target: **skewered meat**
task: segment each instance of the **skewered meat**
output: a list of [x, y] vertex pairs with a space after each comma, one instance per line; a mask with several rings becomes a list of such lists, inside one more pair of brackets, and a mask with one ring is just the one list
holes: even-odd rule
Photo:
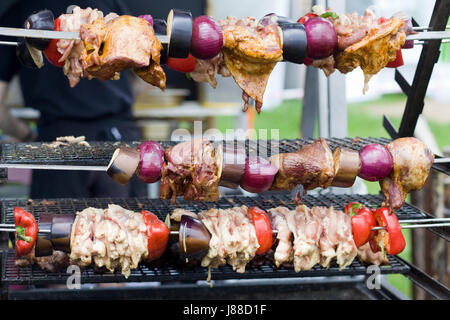
[[236, 272], [243, 273], [248, 262], [253, 259], [259, 246], [258, 241], [253, 223], [246, 206], [227, 209], [212, 209], [198, 213], [199, 218], [207, 228], [211, 235], [209, 250], [207, 254], [202, 260], [201, 265], [204, 267], [209, 267], [216, 268], [227, 263], [231, 265]]
[[148, 239], [146, 231], [146, 226], [142, 214], [127, 210], [117, 205], [110, 204], [107, 209], [88, 208], [80, 212], [78, 212], [72, 227], [71, 241], [71, 252], [70, 256], [71, 262], [81, 266], [87, 266], [94, 262], [97, 267], [105, 267], [112, 272], [116, 269], [120, 267], [123, 275], [128, 278], [131, 269], [137, 268], [139, 262], [146, 257], [148, 253], [147, 244]]
[[[368, 90], [368, 82], [373, 75], [377, 73], [391, 61], [395, 60], [397, 56], [397, 52], [403, 45], [406, 39], [406, 31], [407, 27], [404, 21], [394, 17], [382, 23], [377, 19], [375, 15], [371, 10], [367, 9], [363, 15], [359, 16], [356, 12], [352, 13], [342, 14], [336, 19], [329, 17], [328, 20], [333, 24], [338, 37], [338, 48], [335, 54], [323, 59], [313, 61], [312, 66], [322, 69], [327, 77], [337, 69], [344, 74], [350, 72], [359, 66], [364, 71], [364, 85], [363, 94]], [[326, 11], [333, 11], [329, 7]]]
[[390, 62], [396, 59], [396, 54], [406, 40], [406, 32], [399, 30], [405, 25], [404, 21], [397, 18], [392, 18], [378, 26], [377, 28], [370, 30], [364, 38], [348, 47], [343, 51], [339, 53], [335, 56], [336, 62], [336, 68], [342, 73], [347, 73], [360, 66], [364, 73], [366, 79], [363, 92], [367, 91], [367, 83], [370, 76], [376, 74]]
[[414, 137], [398, 138], [385, 146], [390, 152], [393, 158], [394, 162], [393, 168], [389, 176], [380, 181], [380, 186], [385, 198], [384, 206], [388, 206], [393, 210], [399, 209], [403, 204], [408, 193], [412, 191], [421, 189], [429, 175], [430, 169], [434, 161], [434, 155], [430, 149], [423, 143]]
[[156, 37], [150, 25], [146, 20], [131, 16], [124, 15], [107, 22], [102, 17], [92, 23], [82, 25], [80, 29], [80, 35], [85, 47], [82, 52], [80, 58], [84, 61], [83, 65], [88, 75], [103, 80], [117, 78], [119, 72], [129, 68], [140, 68], [150, 65], [150, 59], [159, 64], [160, 52], [162, 49], [162, 45]]
[[216, 75], [219, 74], [224, 77], [228, 77], [232, 75], [231, 74], [226, 65], [224, 60], [223, 53], [221, 52], [211, 59], [208, 60], [196, 59], [194, 71], [190, 73], [191, 78], [197, 82], [208, 82], [215, 89], [217, 85]]
[[321, 258], [320, 263], [322, 267], [328, 268], [332, 260], [336, 258], [337, 262], [341, 270], [352, 263], [357, 253], [357, 248], [353, 240], [350, 217], [343, 212], [334, 210], [333, 207], [329, 208], [321, 207], [312, 207], [311, 211], [313, 215], [321, 219], [322, 231], [319, 242]]
[[272, 224], [274, 230], [277, 230], [277, 234], [278, 244], [275, 250], [274, 257], [275, 263], [278, 268], [281, 265], [286, 262], [292, 262], [294, 255], [292, 241], [292, 232], [289, 228], [287, 221], [287, 217], [290, 211], [288, 208], [280, 206], [269, 210], [268, 211], [270, 214]]
[[360, 261], [364, 263], [373, 265], [387, 264], [389, 261], [387, 257], [380, 251], [374, 253], [371, 248], [369, 243], [367, 243], [362, 246], [358, 248], [358, 251], [357, 256]]
[[263, 102], [263, 97], [269, 76], [278, 61], [282, 61], [282, 45], [277, 23], [270, 23], [264, 26], [257, 23], [256, 19], [252, 17], [248, 17], [244, 19], [238, 19], [234, 17], [228, 17], [224, 20], [218, 21], [222, 28], [224, 42], [222, 51], [226, 65], [231, 74], [236, 82], [243, 91], [244, 103], [244, 112], [248, 107], [248, 97], [254, 99], [256, 104], [255, 106], [258, 113], [260, 112]]
[[[72, 88], [78, 83], [81, 77], [83, 77], [84, 71], [82, 64], [79, 58], [84, 48], [83, 40], [71, 40], [61, 39], [56, 42], [58, 50], [62, 55], [60, 62], [65, 61], [63, 69], [64, 74], [68, 77], [70, 85]], [[60, 27], [61, 31], [74, 32], [79, 32], [82, 24], [91, 24], [98, 19], [103, 17], [103, 12], [96, 9], [87, 8], [82, 10], [79, 6], [75, 6], [71, 14], [62, 14], [60, 17]], [[116, 14], [112, 14], [108, 16], [108, 19], [118, 16]]]
[[75, 86], [81, 78], [86, 77], [91, 78], [95, 77], [101, 80], [119, 79], [121, 71], [130, 68], [136, 69], [139, 76], [147, 82], [164, 90], [166, 79], [165, 74], [160, 65], [160, 53], [162, 46], [158, 39], [156, 38], [152, 27], [146, 20], [130, 16], [119, 16], [115, 13], [111, 13], [104, 17], [102, 12], [96, 9], [75, 7], [72, 14], [64, 14], [60, 16], [60, 31], [80, 32], [80, 40], [59, 40], [57, 44], [58, 50], [62, 55], [60, 62], [65, 62], [63, 70], [69, 80], [71, 88]]
[[207, 140], [199, 139], [180, 143], [170, 148], [165, 151], [165, 161], [163, 165], [160, 189], [160, 199], [171, 199], [174, 203], [177, 196], [184, 195], [185, 200], [217, 201], [219, 198], [218, 186], [221, 172], [220, 155], [215, 150], [212, 144]]
[[298, 152], [278, 154], [270, 157], [270, 162], [279, 169], [271, 188], [275, 190], [290, 190], [299, 184], [303, 185], [305, 192], [318, 187], [327, 188], [332, 182], [335, 173], [333, 156], [328, 144], [324, 139], [320, 138], [311, 144], [303, 146]]
[[41, 269], [48, 272], [56, 272], [65, 268], [70, 265], [70, 260], [68, 254], [61, 251], [53, 251], [53, 254], [49, 256], [39, 257], [35, 257], [35, 248], [27, 255], [22, 257], [17, 258], [14, 265], [21, 267], [26, 267], [31, 265], [35, 263], [38, 264]]

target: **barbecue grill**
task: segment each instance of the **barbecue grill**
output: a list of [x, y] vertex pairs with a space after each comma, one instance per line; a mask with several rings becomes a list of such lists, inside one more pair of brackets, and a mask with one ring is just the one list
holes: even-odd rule
[[[88, 267], [81, 271], [82, 290], [70, 290], [47, 286], [60, 284], [64, 285], [70, 275], [64, 272], [45, 272], [35, 265], [23, 268], [15, 267], [14, 251], [0, 246], [0, 293], [2, 298], [40, 299], [45, 298], [55, 299], [124, 298], [208, 298], [212, 295], [216, 298], [235, 298], [237, 293], [242, 298], [266, 299], [271, 298], [319, 298], [399, 299], [406, 298], [384, 281], [380, 290], [369, 290], [364, 283], [371, 274], [369, 268], [355, 259], [351, 265], [340, 271], [336, 264], [327, 269], [316, 265], [312, 270], [297, 273], [286, 267], [276, 268], [272, 260], [252, 261], [243, 274], [234, 272], [229, 265], [210, 270], [214, 288], [209, 288], [207, 282], [208, 268], [187, 266], [166, 252], [162, 262], [142, 264], [126, 279], [118, 272], [110, 273]], [[213, 207], [228, 208], [241, 205], [256, 206], [266, 209], [282, 205], [294, 209], [295, 205], [289, 192], [265, 192], [254, 197], [240, 195], [226, 196], [215, 202], [188, 202], [180, 199], [176, 205], [167, 200], [141, 198], [123, 199], [104, 198], [94, 199], [48, 199], [16, 200], [4, 199], [0, 201], [0, 223], [14, 223], [13, 208], [17, 206], [25, 208], [38, 219], [43, 213], [72, 214], [87, 207], [105, 208], [113, 203], [134, 211], [145, 209], [152, 211], [162, 220], [178, 206], [195, 212]], [[53, 148], [46, 146], [42, 143], [23, 143], [2, 145], [0, 151], [0, 179], [7, 179], [7, 168], [50, 166], [94, 166], [103, 167], [107, 165], [115, 149], [121, 146], [137, 147], [140, 142], [104, 142], [94, 141], [89, 143], [90, 147], [74, 144]], [[409, 97], [399, 132], [394, 129], [386, 117], [383, 124], [393, 138], [400, 136], [412, 136], [418, 116], [422, 111], [424, 97], [434, 64], [439, 54], [440, 40], [428, 40], [422, 49], [422, 54], [413, 84], [409, 85], [397, 70], [395, 79]], [[403, 274], [430, 294], [439, 299], [450, 299], [450, 292], [446, 287], [413, 265], [397, 256], [389, 256], [389, 264], [380, 267], [380, 274]], [[318, 194], [302, 197], [306, 206], [331, 206], [342, 211], [344, 205], [352, 201], [357, 201], [369, 206], [378, 205], [383, 201], [380, 195], [338, 195], [323, 189]], [[261, 141], [248, 140], [243, 142], [248, 153], [257, 152], [271, 155], [270, 150], [276, 147], [279, 152], [293, 152], [315, 139], [293, 139]], [[326, 138], [331, 148], [342, 147], [357, 150], [370, 143], [387, 144], [391, 139], [381, 138]], [[437, 0], [430, 26], [431, 30], [444, 30], [450, 9], [450, 0]], [[414, 219], [428, 219], [433, 216], [416, 207], [406, 203], [397, 212], [399, 220]], [[450, 238], [449, 228], [438, 227], [428, 229], [448, 242]], [[99, 283], [126, 283], [124, 287], [104, 288], [90, 286]], [[450, 169], [448, 163], [433, 164], [434, 169], [449, 175]], [[161, 141], [162, 148], [166, 148], [178, 143], [172, 141]], [[6, 244], [6, 236], [0, 234], [0, 243]], [[21, 285], [24, 290], [12, 290], [14, 285]]]

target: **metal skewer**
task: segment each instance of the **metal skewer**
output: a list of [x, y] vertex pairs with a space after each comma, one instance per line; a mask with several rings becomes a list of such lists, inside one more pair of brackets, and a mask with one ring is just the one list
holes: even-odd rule
[[[53, 39], [79, 40], [81, 40], [79, 32], [54, 31], [45, 30], [27, 29], [18, 28], [0, 27], [0, 35], [4, 36], [21, 37], [30, 38]], [[161, 43], [168, 43], [168, 37], [165, 35], [155, 35]], [[13, 45], [8, 43], [4, 43], [2, 44]]]
[[[416, 31], [420, 31], [431, 30], [431, 28], [427, 26], [419, 26], [411, 28]], [[450, 29], [450, 25], [448, 25], [444, 28], [446, 29]]]

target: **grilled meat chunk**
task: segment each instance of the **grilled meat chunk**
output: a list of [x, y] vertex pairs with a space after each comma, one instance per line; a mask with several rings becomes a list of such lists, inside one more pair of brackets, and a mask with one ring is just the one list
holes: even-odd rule
[[31, 252], [27, 255], [22, 257], [17, 258], [14, 265], [21, 267], [25, 267], [30, 266], [35, 263], [38, 264], [41, 269], [47, 272], [57, 272], [64, 269], [68, 267], [70, 263], [69, 255], [64, 252], [60, 251], [53, 251], [53, 254], [49, 256], [35, 257], [35, 249], [33, 248]]
[[185, 200], [216, 201], [219, 199], [219, 194], [218, 187], [221, 171], [220, 159], [213, 146], [208, 140], [200, 139], [196, 139], [191, 141], [183, 142], [165, 150], [165, 161], [163, 165], [160, 186], [160, 199], [171, 199], [174, 203], [177, 196], [184, 195]]
[[374, 253], [371, 248], [369, 243], [367, 243], [357, 249], [357, 256], [358, 260], [364, 263], [372, 265], [376, 265], [387, 264], [389, 261], [387, 257], [380, 251]]
[[[63, 68], [64, 74], [68, 77], [70, 86], [73, 87], [78, 84], [81, 78], [85, 76], [83, 65], [79, 58], [84, 48], [83, 40], [75, 40], [61, 39], [56, 42], [58, 50], [62, 55], [60, 62], [65, 61]], [[100, 18], [103, 18], [103, 12], [96, 9], [87, 8], [82, 10], [79, 6], [75, 6], [71, 14], [62, 14], [60, 17], [60, 30], [70, 32], [79, 32], [82, 24], [90, 24]], [[111, 13], [107, 17], [106, 21], [119, 16], [115, 13]]]
[[377, 27], [371, 30], [359, 41], [349, 46], [343, 51], [337, 53], [335, 57], [336, 63], [335, 67], [342, 73], [347, 73], [360, 66], [365, 75], [365, 83], [363, 92], [367, 91], [367, 83], [371, 76], [377, 73], [391, 61], [396, 60], [396, 54], [406, 40], [406, 33], [400, 29], [404, 26], [404, 21], [397, 18], [391, 18]]
[[245, 272], [245, 268], [249, 261], [253, 259], [259, 246], [255, 230], [252, 219], [245, 206], [226, 209], [212, 209], [198, 213], [198, 217], [204, 224], [210, 233], [211, 237], [208, 254], [202, 259], [201, 266], [216, 268], [227, 263], [231, 265], [235, 271], [241, 273]]
[[303, 185], [305, 192], [318, 187], [327, 188], [331, 183], [335, 174], [333, 156], [327, 142], [321, 138], [312, 143], [304, 146], [296, 152], [290, 153], [285, 153], [274, 155], [270, 157], [270, 162], [279, 169], [271, 188], [273, 190], [290, 190], [299, 184]]
[[263, 97], [270, 74], [278, 61], [282, 61], [282, 43], [277, 24], [273, 23], [263, 26], [253, 17], [248, 17], [244, 19], [238, 19], [234, 17], [228, 17], [224, 20], [218, 21], [222, 28], [224, 42], [222, 50], [226, 66], [236, 82], [245, 94], [244, 104], [244, 112], [248, 107], [248, 97], [255, 100], [257, 113], [260, 112], [263, 102]]
[[219, 52], [216, 56], [208, 60], [196, 59], [195, 67], [194, 71], [190, 73], [192, 79], [197, 82], [208, 82], [215, 89], [217, 85], [216, 75], [219, 74], [224, 77], [232, 76], [226, 65], [224, 60], [223, 53]]
[[87, 266], [93, 263], [98, 267], [105, 267], [112, 272], [117, 268], [120, 268], [122, 273], [125, 277], [129, 277], [131, 270], [137, 268], [140, 261], [148, 255], [146, 227], [142, 214], [127, 210], [117, 205], [110, 204], [107, 209], [86, 208], [82, 211], [77, 213], [72, 229], [71, 240], [71, 252], [70, 256], [71, 262], [81, 266]]
[[274, 256], [274, 260], [277, 267], [287, 262], [288, 263], [293, 261], [294, 254], [292, 240], [292, 233], [287, 222], [287, 217], [290, 211], [288, 208], [280, 206], [272, 209], [268, 210], [271, 218], [271, 222], [274, 230], [277, 230], [277, 236], [278, 244], [275, 250]]
[[357, 254], [357, 248], [353, 240], [350, 217], [341, 211], [334, 210], [333, 207], [328, 208], [324, 207], [313, 207], [311, 210], [312, 214], [320, 219], [322, 227], [322, 232], [319, 240], [320, 254], [321, 256], [320, 263], [322, 267], [328, 268], [332, 260], [335, 259], [341, 270], [342, 269], [351, 264]]
[[434, 161], [434, 155], [430, 149], [423, 143], [414, 137], [398, 138], [387, 145], [386, 146], [393, 158], [394, 165], [390, 175], [380, 181], [380, 187], [385, 197], [384, 206], [388, 206], [393, 210], [399, 209], [403, 204], [408, 193], [412, 191], [421, 189], [425, 182], [429, 174], [432, 165]]
[[117, 78], [118, 73], [129, 68], [140, 68], [148, 66], [151, 58], [159, 64], [160, 51], [162, 50], [162, 45], [156, 37], [150, 25], [146, 20], [131, 16], [124, 15], [105, 23], [104, 19], [100, 18], [90, 24], [81, 25], [80, 34], [85, 46], [81, 54], [81, 58], [84, 62], [88, 75], [103, 80]]

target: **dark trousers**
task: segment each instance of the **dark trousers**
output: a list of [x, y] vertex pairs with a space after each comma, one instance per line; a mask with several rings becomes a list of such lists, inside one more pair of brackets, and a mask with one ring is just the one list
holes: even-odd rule
[[[141, 197], [146, 195], [146, 185], [135, 178], [125, 186], [121, 186], [111, 179], [105, 172], [85, 171], [43, 170], [33, 170], [31, 187], [30, 192], [30, 198], [34, 199], [51, 198], [83, 198], [106, 197]], [[59, 136], [85, 136], [87, 141], [139, 141], [141, 138], [140, 132], [133, 122], [129, 120], [115, 119], [95, 121], [69, 121], [65, 120], [39, 126], [39, 136], [38, 141], [52, 142]]]

